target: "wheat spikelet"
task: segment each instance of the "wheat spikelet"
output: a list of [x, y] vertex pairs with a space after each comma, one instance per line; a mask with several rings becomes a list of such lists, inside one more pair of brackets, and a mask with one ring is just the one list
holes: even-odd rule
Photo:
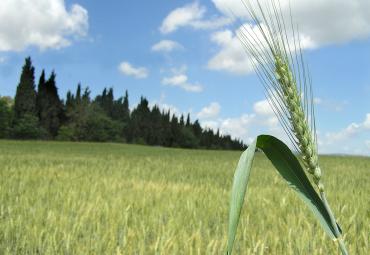
[[[272, 108], [279, 119], [286, 133], [301, 156], [306, 169], [312, 176], [315, 183], [321, 192], [325, 189], [321, 181], [321, 172], [318, 161], [317, 143], [314, 111], [313, 98], [310, 78], [302, 56], [299, 36], [291, 24], [290, 35], [288, 35], [287, 26], [281, 14], [281, 8], [279, 2], [273, 1], [266, 6], [262, 7], [259, 1], [256, 0], [257, 7], [253, 7], [249, 1], [242, 0], [249, 12], [250, 16], [254, 22], [254, 26], [250, 25], [243, 25], [238, 34], [239, 38], [253, 62], [254, 68], [266, 90], [266, 95]], [[267, 14], [263, 9], [267, 10]], [[255, 10], [259, 10], [258, 14]]]
[[280, 56], [275, 56], [275, 76], [282, 89], [284, 96], [284, 102], [288, 110], [289, 116], [289, 120], [295, 136], [298, 141], [298, 145], [301, 152], [303, 161], [308, 172], [313, 175], [315, 183], [322, 189], [322, 184], [320, 183], [321, 175], [321, 171], [318, 162], [318, 158], [316, 146], [304, 112], [302, 106], [301, 97], [298, 92], [297, 86], [294, 80], [288, 64], [284, 62]]

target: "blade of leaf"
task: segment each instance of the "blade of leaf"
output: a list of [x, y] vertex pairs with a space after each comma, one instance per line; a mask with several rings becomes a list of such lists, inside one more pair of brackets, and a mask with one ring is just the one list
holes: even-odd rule
[[310, 209], [318, 220], [325, 231], [332, 239], [337, 238], [336, 234], [331, 222], [329, 214], [322, 201], [310, 182], [297, 158], [291, 151], [288, 146], [278, 139], [272, 136], [266, 135], [260, 135], [257, 140], [257, 147], [261, 149], [269, 159], [282, 177], [286, 180], [288, 184], [297, 194]]
[[248, 148], [241, 156], [234, 176], [231, 198], [229, 217], [228, 244], [227, 249], [227, 254], [231, 255], [240, 216], [249, 179], [252, 164], [256, 147], [262, 150], [272, 163], [280, 175], [286, 180], [288, 184], [297, 194], [301, 199], [310, 209], [318, 220], [325, 231], [332, 239], [337, 238], [328, 213], [322, 201], [310, 182], [297, 158], [291, 151], [288, 146], [278, 139], [272, 136], [266, 135], [260, 135]]
[[227, 254], [232, 254], [233, 245], [242, 208], [244, 201], [245, 194], [247, 189], [248, 181], [254, 157], [256, 146], [256, 140], [249, 145], [246, 151], [244, 151], [240, 158], [234, 175], [230, 206], [229, 217], [228, 241]]

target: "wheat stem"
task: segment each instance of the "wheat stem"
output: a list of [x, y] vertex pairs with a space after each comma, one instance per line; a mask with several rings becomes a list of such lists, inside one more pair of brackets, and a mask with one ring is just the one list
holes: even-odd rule
[[344, 241], [340, 232], [336, 221], [333, 213], [327, 200], [326, 195], [324, 191], [323, 190], [320, 194], [322, 200], [329, 214], [332, 226], [333, 226], [336, 236], [338, 236], [337, 240], [342, 254], [344, 255], [348, 255], [348, 252], [345, 245]]

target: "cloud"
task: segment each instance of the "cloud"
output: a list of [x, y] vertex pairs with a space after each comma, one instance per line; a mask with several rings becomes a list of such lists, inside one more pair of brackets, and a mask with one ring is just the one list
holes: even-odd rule
[[135, 67], [130, 64], [131, 63], [125, 62], [121, 62], [118, 68], [118, 69], [121, 73], [127, 76], [131, 76], [137, 79], [143, 79], [148, 77], [149, 73], [150, 72], [146, 69], [148, 68], [140, 67]]
[[365, 143], [369, 151], [370, 151], [370, 140], [366, 140], [368, 141], [365, 141]]
[[234, 34], [231, 30], [225, 30], [213, 33], [211, 37], [211, 41], [215, 43], [220, 47], [220, 51], [208, 61], [208, 69], [219, 71], [227, 71], [236, 74], [245, 74], [253, 72], [253, 65], [250, 58], [246, 53], [239, 39]]
[[345, 140], [357, 135], [363, 132], [367, 132], [370, 131], [370, 113], [366, 114], [365, 119], [362, 123], [352, 123], [345, 128], [337, 132], [330, 132], [326, 134], [326, 139], [327, 143], [334, 143], [336, 142]]
[[[264, 43], [263, 35], [258, 26], [246, 23], [244, 23], [234, 32], [228, 29], [221, 31], [214, 32], [211, 36], [211, 41], [220, 47], [220, 49], [218, 53], [211, 58], [208, 63], [208, 68], [212, 70], [225, 71], [235, 74], [240, 75], [248, 74], [254, 72], [254, 63], [256, 63], [255, 59], [246, 52], [246, 50], [240, 40], [246, 41], [242, 38], [249, 35], [253, 35], [253, 48], [255, 48], [262, 52], [268, 51], [268, 45]], [[306, 49], [315, 47], [313, 43], [302, 33], [300, 36], [300, 42], [302, 49]], [[292, 33], [286, 36], [290, 45], [294, 45], [294, 37]], [[267, 30], [266, 26], [262, 24], [261, 26], [263, 30]]]
[[1, 57], [0, 58], [0, 64], [6, 63], [7, 59], [8, 58], [3, 56]]
[[162, 79], [162, 83], [163, 85], [167, 85], [175, 87], [179, 87], [186, 91], [191, 92], [201, 92], [203, 91], [203, 87], [199, 84], [192, 84], [188, 82], [188, 78], [187, 75], [183, 74], [179, 74], [169, 77], [165, 77]]
[[[355, 0], [351, 1], [337, 0], [330, 0], [326, 1], [316, 0], [302, 0], [291, 3], [293, 18], [294, 23], [299, 26], [301, 45], [302, 49], [312, 49], [331, 44], [345, 43], [354, 40], [368, 38], [370, 35], [370, 1], [366, 0]], [[219, 47], [219, 52], [212, 57], [208, 62], [208, 68], [212, 70], [221, 71], [225, 71], [239, 75], [249, 74], [253, 72], [253, 67], [252, 58], [245, 51], [237, 35], [244, 31], [245, 35], [248, 31], [257, 33], [257, 38], [261, 38], [260, 33], [255, 26], [251, 25], [248, 13], [241, 0], [212, 0], [216, 7], [224, 15], [230, 17], [239, 17], [244, 24], [234, 31], [230, 30], [226, 30], [215, 32], [211, 37], [211, 41]], [[283, 15], [288, 22], [290, 19], [289, 0], [282, 0], [281, 3]], [[288, 25], [287, 30], [289, 44], [293, 46], [293, 33]], [[266, 0], [260, 0], [262, 6], [271, 1]], [[263, 50], [266, 47], [257, 45]], [[243, 25], [247, 29], [243, 31]]]
[[180, 44], [174, 41], [168, 40], [161, 40], [161, 41], [153, 45], [151, 49], [155, 52], [170, 52], [174, 50], [183, 49], [184, 47]]
[[88, 11], [78, 4], [74, 4], [67, 10], [64, 0], [35, 0], [31, 1], [15, 0], [0, 0], [0, 20], [3, 20], [0, 24], [0, 51], [21, 51], [30, 46], [35, 46], [42, 50], [49, 49], [59, 49], [71, 45], [72, 41], [76, 39], [87, 35], [88, 27]]
[[177, 116], [183, 115], [185, 116], [192, 113], [192, 109], [190, 109], [186, 111], [181, 111], [180, 109], [173, 105], [165, 102], [166, 96], [163, 92], [159, 100], [152, 100], [149, 105], [150, 107], [154, 107], [152, 106], [157, 105], [161, 111], [167, 112], [170, 111], [171, 115], [174, 114]]
[[274, 115], [274, 112], [269, 103], [268, 100], [263, 100], [256, 102], [253, 107], [254, 110], [257, 114], [262, 115]]
[[189, 83], [188, 80], [188, 76], [184, 73], [188, 70], [187, 69], [186, 65], [184, 65], [179, 68], [173, 68], [170, 70], [172, 75], [168, 77], [163, 78], [161, 84], [169, 86], [178, 87], [186, 91], [198, 93], [203, 91], [203, 87], [201, 84], [197, 83]]
[[346, 105], [348, 105], [348, 102], [346, 101], [338, 101], [329, 99], [325, 99], [316, 97], [314, 100], [313, 99], [315, 105], [318, 105], [330, 111], [332, 111], [339, 112], [343, 110]]
[[366, 116], [365, 121], [364, 120], [363, 125], [365, 129], [369, 129], [370, 131], [370, 114], [369, 112]]
[[[197, 115], [203, 128], [211, 128], [215, 130], [219, 129], [221, 134], [226, 135], [230, 135], [234, 138], [242, 139], [244, 142], [249, 143], [259, 134], [255, 131], [262, 132], [268, 132], [268, 133], [276, 136], [290, 144], [289, 140], [280, 126], [278, 120], [269, 105], [267, 100], [262, 100], [256, 102], [253, 106], [253, 112], [249, 113], [244, 113], [237, 117], [219, 118], [218, 113], [211, 116], [213, 114], [205, 114], [206, 118], [201, 118], [202, 116]], [[208, 113], [216, 113], [217, 107], [211, 105], [204, 107], [201, 112]], [[207, 108], [207, 112], [203, 110]]]
[[346, 127], [336, 132], [328, 132], [319, 135], [319, 140], [320, 150], [324, 152], [330, 152], [354, 154], [359, 154], [370, 155], [370, 149], [367, 142], [364, 138], [368, 138], [370, 134], [370, 113], [367, 113], [363, 122], [358, 123], [354, 122], [350, 124]]
[[186, 5], [182, 7], [176, 9], [169, 13], [165, 19], [164, 19], [160, 28], [161, 33], [166, 34], [170, 33], [175, 31], [181, 27], [185, 27], [189, 26], [195, 29], [216, 29], [231, 23], [232, 19], [228, 17], [217, 17], [210, 20], [205, 20], [204, 16], [206, 12], [206, 8], [204, 6], [200, 6], [198, 2], [194, 2], [194, 3]]
[[162, 84], [166, 85], [179, 86], [187, 82], [188, 78], [187, 76], [183, 74], [179, 74], [171, 77], [166, 77], [162, 79]]
[[[299, 26], [300, 34], [304, 34], [314, 45], [319, 46], [330, 44], [343, 43], [358, 39], [363, 39], [370, 36], [370, 1], [366, 0], [354, 0], [350, 1], [342, 0], [302, 0], [298, 1], [280, 0], [283, 15], [286, 20], [290, 21], [290, 11], [289, 6], [291, 6], [291, 12], [293, 16], [293, 22]], [[245, 20], [249, 19], [248, 14], [241, 0], [212, 0], [218, 10], [226, 16], [236, 16]], [[260, 0], [263, 7], [271, 1], [268, 0]]]
[[208, 119], [217, 117], [219, 115], [221, 108], [220, 104], [216, 102], [212, 102], [209, 106], [204, 107], [197, 115], [198, 118], [201, 119]]

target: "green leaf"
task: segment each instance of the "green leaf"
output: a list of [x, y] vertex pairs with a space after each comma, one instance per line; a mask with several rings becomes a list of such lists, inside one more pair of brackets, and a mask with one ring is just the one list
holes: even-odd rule
[[313, 213], [318, 220], [325, 231], [332, 239], [336, 238], [335, 230], [331, 224], [329, 214], [318, 194], [312, 186], [301, 165], [296, 157], [284, 143], [275, 137], [267, 135], [260, 135], [241, 156], [240, 160], [235, 173], [231, 197], [231, 201], [229, 219], [229, 228], [227, 254], [231, 254], [241, 211], [243, 204], [254, 155], [255, 148], [257, 147], [262, 150], [275, 167], [278, 172], [285, 180], [288, 184], [297, 194]]
[[227, 250], [227, 254], [231, 254], [239, 220], [244, 200], [251, 168], [253, 162], [256, 145], [257, 140], [254, 140], [243, 153], [241, 156], [235, 172], [234, 177], [231, 198], [231, 203], [229, 215], [228, 246]]

